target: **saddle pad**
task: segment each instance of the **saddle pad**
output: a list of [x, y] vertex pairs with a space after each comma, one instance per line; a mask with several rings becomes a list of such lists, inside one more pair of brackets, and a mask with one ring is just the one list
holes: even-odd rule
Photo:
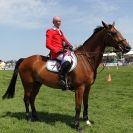
[[[48, 60], [46, 64], [46, 68], [50, 71], [53, 72], [59, 72], [60, 68], [60, 63], [59, 65], [58, 61], [54, 60]], [[69, 69], [69, 73], [71, 71], [76, 67], [77, 63], [77, 58], [74, 53], [73, 51], [71, 54], [73, 63], [70, 70]]]

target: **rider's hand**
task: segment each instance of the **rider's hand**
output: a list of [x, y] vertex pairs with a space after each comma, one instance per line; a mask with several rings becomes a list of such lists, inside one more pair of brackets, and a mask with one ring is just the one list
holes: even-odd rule
[[73, 46], [71, 45], [67, 47], [69, 48], [69, 50], [73, 51]]

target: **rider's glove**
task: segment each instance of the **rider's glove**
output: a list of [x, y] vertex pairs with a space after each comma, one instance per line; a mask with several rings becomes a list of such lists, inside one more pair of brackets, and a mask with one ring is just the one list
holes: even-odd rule
[[69, 50], [73, 51], [73, 46], [71, 45], [67, 47], [69, 48]]

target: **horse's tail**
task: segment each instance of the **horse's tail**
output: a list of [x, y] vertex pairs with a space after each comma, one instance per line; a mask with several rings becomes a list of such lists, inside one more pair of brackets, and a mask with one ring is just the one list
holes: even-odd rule
[[14, 97], [15, 89], [16, 82], [19, 70], [18, 72], [18, 70], [19, 66], [24, 59], [25, 58], [20, 58], [16, 63], [15, 68], [13, 73], [12, 78], [9, 85], [7, 90], [3, 96], [2, 97], [3, 99], [8, 98], [13, 98]]

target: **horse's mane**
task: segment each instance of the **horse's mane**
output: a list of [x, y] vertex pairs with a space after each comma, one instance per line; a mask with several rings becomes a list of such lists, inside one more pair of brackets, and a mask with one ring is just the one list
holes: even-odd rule
[[[95, 34], [104, 29], [104, 27], [102, 26], [97, 26], [94, 30], [92, 35], [82, 44], [84, 45], [87, 41], [88, 43], [88, 39], [89, 41]], [[83, 45], [79, 45], [81, 46], [78, 46], [75, 50], [81, 47]], [[111, 25], [107, 25], [111, 28], [113, 26]]]
[[92, 35], [83, 43], [83, 45], [95, 35], [95, 34], [104, 29], [104, 27], [102, 26], [97, 26], [94, 30]]

